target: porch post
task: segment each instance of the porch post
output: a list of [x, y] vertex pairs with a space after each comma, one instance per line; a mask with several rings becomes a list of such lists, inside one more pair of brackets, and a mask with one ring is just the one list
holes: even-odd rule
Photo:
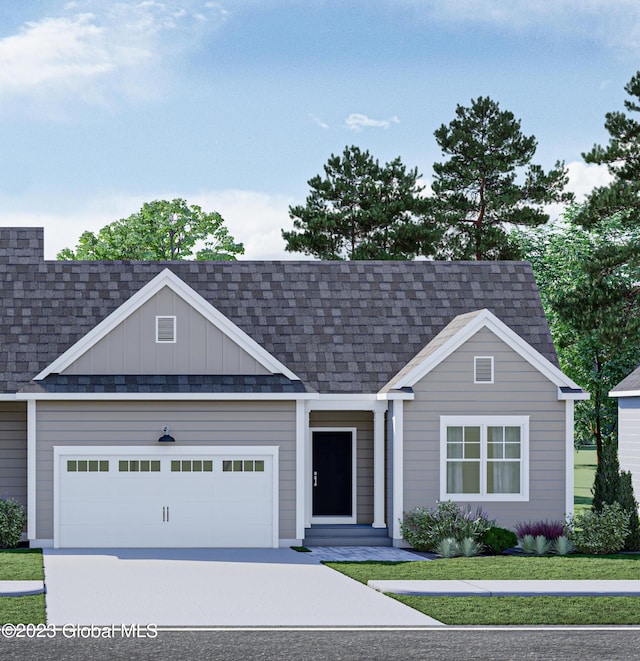
[[306, 500], [308, 468], [307, 445], [309, 414], [307, 401], [297, 399], [296, 404], [296, 538], [300, 540], [304, 539], [305, 533], [305, 525], [308, 517]]
[[378, 402], [374, 410], [374, 511], [373, 528], [386, 528], [384, 512], [385, 478], [385, 473], [384, 434], [385, 430], [384, 423], [384, 416], [386, 408], [386, 403], [382, 402]]
[[36, 526], [36, 400], [28, 400], [27, 403], [27, 538], [30, 540], [35, 540], [37, 535]]

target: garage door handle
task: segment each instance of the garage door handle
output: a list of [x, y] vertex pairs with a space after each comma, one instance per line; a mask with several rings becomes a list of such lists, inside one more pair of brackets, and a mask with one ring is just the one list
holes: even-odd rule
[[163, 522], [169, 522], [169, 507], [167, 506], [163, 506]]
[[169, 508], [167, 505], [166, 510], [166, 521], [169, 522]]

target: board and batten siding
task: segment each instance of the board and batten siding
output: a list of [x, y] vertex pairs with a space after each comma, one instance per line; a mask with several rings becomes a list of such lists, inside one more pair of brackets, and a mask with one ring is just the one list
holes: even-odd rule
[[[172, 290], [164, 287], [69, 366], [63, 374], [85, 375], [90, 374], [199, 374], [262, 375], [271, 373]], [[156, 316], [176, 316], [176, 342], [156, 342]]]
[[170, 434], [177, 440], [171, 447], [190, 446], [279, 446], [279, 538], [295, 539], [296, 469], [295, 448], [296, 416], [295, 402], [184, 402], [174, 401], [152, 402], [56, 402], [50, 401], [37, 404], [37, 539], [53, 539], [53, 446], [132, 445], [156, 447], [160, 453], [163, 447], [158, 441], [164, 425], [169, 425]]
[[356, 459], [356, 504], [357, 524], [373, 524], [374, 508], [373, 479], [373, 465], [374, 461], [373, 452], [373, 413], [368, 411], [311, 411], [310, 416], [310, 428], [328, 427], [345, 428], [357, 428]]
[[619, 456], [620, 469], [631, 472], [634, 492], [637, 500], [640, 490], [640, 397], [620, 397], [618, 400]]
[[[491, 502], [467, 501], [473, 509], [481, 505], [500, 526], [511, 527], [518, 521], [537, 519], [565, 519], [565, 424], [566, 404], [558, 400], [557, 387], [489, 330], [483, 328], [414, 385], [415, 399], [404, 403], [404, 511], [420, 506], [434, 507], [440, 498], [440, 416], [469, 415], [529, 415], [529, 502]], [[474, 356], [494, 356], [494, 384], [474, 384]]]
[[25, 402], [0, 402], [0, 497], [10, 497], [20, 502], [26, 509], [27, 505], [27, 410]]

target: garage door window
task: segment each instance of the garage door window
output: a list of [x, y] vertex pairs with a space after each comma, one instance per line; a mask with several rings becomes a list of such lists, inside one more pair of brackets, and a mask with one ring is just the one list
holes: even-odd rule
[[213, 460], [171, 460], [171, 472], [213, 472]]
[[109, 461], [105, 460], [67, 460], [67, 472], [109, 472]]
[[264, 460], [223, 460], [223, 472], [264, 472]]
[[119, 460], [119, 472], [160, 472], [160, 460]]

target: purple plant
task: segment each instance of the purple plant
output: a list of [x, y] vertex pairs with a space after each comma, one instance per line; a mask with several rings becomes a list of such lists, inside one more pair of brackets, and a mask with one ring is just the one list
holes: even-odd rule
[[520, 540], [526, 535], [532, 535], [534, 538], [540, 535], [544, 536], [548, 540], [552, 541], [564, 535], [564, 522], [560, 521], [541, 521], [536, 521], [518, 522], [515, 526], [515, 532]]

